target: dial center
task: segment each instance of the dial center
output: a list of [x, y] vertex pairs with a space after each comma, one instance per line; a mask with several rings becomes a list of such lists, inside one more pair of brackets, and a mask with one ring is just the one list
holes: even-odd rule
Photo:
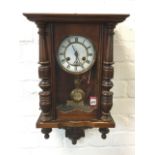
[[74, 66], [79, 66], [83, 64], [84, 62], [83, 57], [87, 58], [85, 57], [87, 57], [87, 52], [84, 46], [78, 43], [74, 43], [70, 45], [69, 45], [67, 49], [66, 48], [65, 57], [68, 61], [67, 57], [68, 58], [69, 58], [71, 59], [67, 62], [71, 65]]

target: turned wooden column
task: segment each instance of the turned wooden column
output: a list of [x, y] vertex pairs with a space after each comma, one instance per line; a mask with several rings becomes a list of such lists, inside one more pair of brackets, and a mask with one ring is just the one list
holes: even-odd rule
[[103, 42], [104, 47], [103, 48], [103, 61], [102, 59], [103, 64], [103, 68], [102, 83], [102, 97], [101, 112], [102, 116], [101, 117], [102, 120], [107, 120], [111, 119], [110, 115], [110, 111], [112, 107], [113, 103], [112, 99], [113, 97], [113, 92], [109, 90], [113, 87], [113, 84], [111, 80], [113, 77], [113, 66], [112, 66], [114, 62], [113, 61], [113, 37], [115, 24], [111, 23], [109, 23], [105, 25], [103, 23], [102, 27], [103, 39], [104, 44]]
[[51, 87], [50, 80], [50, 66], [48, 52], [46, 36], [47, 34], [46, 29], [46, 25], [45, 23], [37, 22], [37, 25], [39, 29], [39, 62], [40, 65], [39, 70], [39, 77], [41, 80], [39, 84], [39, 85], [42, 90], [39, 94], [40, 98], [40, 107], [42, 111], [41, 117], [41, 121], [46, 122], [51, 120], [51, 98], [50, 85]]

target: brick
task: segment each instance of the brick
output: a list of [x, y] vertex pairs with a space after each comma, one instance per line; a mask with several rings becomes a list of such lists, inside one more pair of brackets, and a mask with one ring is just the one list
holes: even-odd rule
[[23, 115], [18, 116], [20, 115], [18, 113], [17, 117], [19, 117], [17, 119], [19, 123], [20, 121], [20, 128], [17, 129], [17, 132], [20, 134], [28, 134], [26, 135], [31, 134], [38, 132], [38, 131], [35, 126], [36, 120], [37, 122], [37, 118], [38, 116], [34, 114], [32, 115], [34, 116], [28, 116], [25, 112], [24, 114], [24, 109], [22, 112], [23, 112]]
[[21, 80], [22, 86], [21, 87], [26, 94], [36, 94], [39, 87], [38, 85], [39, 81], [40, 80]]
[[25, 20], [23, 22], [22, 29], [17, 28], [19, 29], [18, 30], [19, 34], [18, 32], [19, 40], [21, 42], [26, 42], [29, 41], [27, 42], [34, 40], [38, 41], [39, 36], [36, 34], [36, 28], [37, 28], [35, 24], [31, 22], [28, 22], [26, 18], [25, 19], [21, 18], [20, 21], [23, 20]]
[[114, 75], [114, 79], [116, 80], [120, 79], [118, 80], [133, 80], [135, 75], [134, 68], [134, 63], [115, 63], [114, 68], [115, 68]]
[[111, 129], [111, 132], [122, 131], [134, 131], [135, 123], [135, 119], [134, 114], [125, 114], [127, 115], [123, 114], [122, 115], [120, 114], [113, 114], [113, 113], [112, 111], [112, 115], [116, 123], [116, 127], [113, 129]]
[[[84, 142], [85, 140], [84, 144], [88, 143], [87, 144], [88, 146], [99, 147], [112, 146], [116, 146], [114, 147], [118, 146], [127, 145], [125, 146], [130, 145], [134, 145], [134, 132], [132, 131], [120, 131], [113, 129], [114, 130], [109, 132], [111, 133], [107, 134], [107, 138], [108, 139], [104, 140], [101, 138], [101, 134], [98, 130], [97, 128], [95, 132], [95, 129], [92, 133], [92, 130], [87, 130], [86, 133], [86, 137], [89, 137], [89, 139], [85, 139]], [[116, 132], [113, 132], [114, 131]]]
[[129, 114], [128, 117], [129, 118], [128, 127], [129, 131], [131, 128], [131, 130], [135, 130], [135, 114]]
[[37, 43], [35, 40], [20, 40], [19, 44], [20, 48], [19, 58], [19, 62], [29, 62], [38, 63], [38, 58], [39, 60], [38, 56], [38, 54], [39, 48], [38, 50], [39, 46], [38, 48]]
[[132, 98], [114, 98], [113, 101], [112, 113], [115, 114], [124, 114], [122, 115], [134, 114], [134, 107], [135, 109], [134, 99]]
[[115, 30], [114, 40], [117, 42], [122, 41], [134, 42], [134, 38], [135, 38], [134, 34], [134, 30], [133, 27], [128, 27], [130, 26], [123, 24], [125, 23], [122, 23], [118, 25], [117, 26]]
[[27, 63], [25, 62], [21, 63], [19, 63], [18, 70], [20, 73], [18, 76], [18, 80], [38, 80], [38, 65], [39, 64], [35, 63], [30, 62], [32, 63], [28, 62]]
[[55, 132], [51, 132], [50, 135], [50, 139], [46, 140], [45, 141], [44, 136], [40, 131], [40, 129], [35, 129], [38, 131], [31, 133], [33, 132], [29, 133], [18, 133], [19, 139], [18, 143], [18, 147], [19, 147], [24, 150], [32, 150], [36, 148], [37, 149], [41, 148], [39, 147], [45, 148], [52, 147], [50, 148], [58, 147], [60, 147], [58, 148], [63, 147], [62, 135], [59, 131], [59, 133]]
[[135, 97], [135, 81], [131, 80], [133, 81], [130, 81], [129, 80], [127, 89], [128, 97]]
[[[126, 145], [127, 146], [134, 145], [134, 132], [132, 131], [120, 131], [116, 132], [110, 132], [108, 136], [106, 136], [110, 139], [106, 141], [108, 147], [108, 145], [115, 146], [122, 146]], [[109, 144], [108, 142], [109, 140]]]
[[[20, 110], [21, 109], [18, 113], [18, 115], [21, 115], [18, 117], [27, 116], [35, 116], [35, 119], [37, 119], [40, 113], [39, 106], [39, 99], [38, 92], [37, 94], [31, 95], [32, 94], [28, 95], [30, 94], [27, 95], [23, 95], [19, 97], [19, 102], [18, 106]], [[23, 100], [24, 97], [24, 102]]]
[[129, 146], [134, 145], [134, 132], [132, 131], [120, 131], [116, 132], [113, 133], [112, 131], [109, 135], [109, 137], [112, 137], [108, 139], [112, 140], [110, 142], [110, 144], [113, 146], [125, 146], [123, 145]]
[[117, 62], [127, 62], [134, 61], [134, 43], [132, 42], [124, 42], [126, 41], [122, 42], [119, 44], [114, 44], [114, 61]]
[[50, 139], [46, 140], [45, 141], [44, 136], [41, 132], [41, 129], [36, 128], [35, 124], [39, 115], [35, 116], [21, 116], [16, 119], [19, 123], [20, 121], [20, 128], [16, 128], [17, 136], [19, 136], [18, 143], [19, 143], [18, 146], [23, 149], [30, 149], [39, 148], [39, 146], [46, 147], [50, 146], [53, 147], [63, 147], [63, 142], [62, 140], [64, 136], [64, 130], [56, 129], [52, 129], [52, 132], [50, 134]]
[[115, 98], [126, 97], [127, 95], [127, 83], [124, 81], [115, 81], [115, 79], [113, 83], [114, 83], [113, 89], [112, 87], [111, 91], [113, 91], [114, 95]]

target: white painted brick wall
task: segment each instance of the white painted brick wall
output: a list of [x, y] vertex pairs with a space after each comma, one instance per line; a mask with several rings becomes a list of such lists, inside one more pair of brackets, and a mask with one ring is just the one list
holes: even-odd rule
[[[13, 41], [16, 41], [16, 48], [11, 47], [9, 48], [11, 52], [15, 52], [17, 58], [12, 60], [16, 61], [16, 68], [12, 65], [9, 66], [9, 71], [13, 73], [11, 78], [13, 78], [16, 69], [16, 77], [18, 85], [14, 90], [10, 87], [11, 93], [17, 95], [10, 98], [8, 98], [13, 108], [9, 108], [8, 111], [10, 112], [9, 119], [10, 120], [10, 114], [15, 121], [10, 121], [10, 124], [6, 123], [8, 129], [12, 128], [13, 129], [8, 131], [12, 137], [3, 148], [6, 151], [10, 151], [16, 147], [16, 154], [29, 155], [27, 154], [38, 155], [47, 154], [64, 155], [83, 155], [87, 154], [92, 155], [134, 155], [134, 23], [134, 16], [129, 17], [124, 23], [118, 25], [115, 30], [114, 45], [114, 62], [115, 74], [113, 79], [114, 87], [112, 90], [114, 93], [114, 104], [111, 112], [116, 122], [116, 128], [112, 129], [108, 135], [106, 140], [101, 139], [101, 134], [95, 129], [87, 130], [85, 138], [80, 139], [75, 146], [70, 143], [72, 142], [65, 137], [64, 130], [60, 129], [54, 129], [50, 135], [50, 139], [45, 140], [40, 132], [40, 130], [35, 128], [36, 121], [40, 113], [39, 108], [39, 100], [38, 93], [40, 89], [38, 86], [39, 79], [38, 78], [38, 37], [36, 25], [27, 20], [22, 15], [23, 12], [52, 12], [52, 8], [56, 12], [68, 11], [72, 12], [85, 12], [85, 7], [82, 6], [80, 11], [78, 1], [75, 6], [73, 3], [72, 6], [66, 9], [60, 5], [60, 0], [50, 2], [45, 0], [43, 5], [37, 5], [35, 1], [29, 2], [19, 3], [19, 9], [14, 8], [11, 15], [7, 16], [17, 20], [10, 25], [15, 28], [12, 32], [14, 37]], [[125, 3], [121, 1], [118, 3], [103, 0], [103, 4], [102, 8], [97, 1], [91, 3], [91, 8], [87, 11], [91, 13], [95, 12], [104, 13], [103, 10], [110, 13], [121, 13], [120, 10], [132, 13], [130, 4], [130, 0]], [[10, 149], [7, 148], [9, 142], [10, 144]], [[41, 0], [36, 2], [42, 4]], [[57, 9], [59, 5], [62, 9]], [[9, 21], [5, 24], [9, 26]], [[96, 4], [96, 10], [93, 9]], [[11, 29], [8, 26], [8, 31]], [[47, 5], [45, 5], [46, 1]]]

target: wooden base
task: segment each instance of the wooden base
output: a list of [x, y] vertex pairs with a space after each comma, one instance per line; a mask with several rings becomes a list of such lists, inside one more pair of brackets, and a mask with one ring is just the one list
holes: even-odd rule
[[72, 142], [72, 144], [76, 144], [78, 139], [85, 136], [85, 129], [94, 127], [95, 128], [99, 128], [100, 133], [101, 131], [101, 136], [104, 140], [106, 138], [106, 134], [110, 131], [109, 130], [108, 128], [112, 128], [115, 127], [115, 123], [112, 117], [110, 116], [107, 121], [99, 120], [95, 119], [87, 121], [67, 121], [53, 120], [45, 122], [41, 121], [41, 116], [42, 118], [41, 114], [37, 122], [36, 127], [38, 128], [42, 128], [42, 132], [44, 135], [44, 136], [46, 139], [49, 138], [49, 134], [52, 130], [52, 128], [61, 128], [65, 129], [66, 133], [65, 132], [66, 137], [68, 137]]
[[57, 128], [72, 127], [88, 127], [103, 128], [113, 128], [115, 127], [115, 123], [112, 117], [110, 116], [107, 121], [105, 119], [104, 121], [102, 120], [94, 119], [90, 120], [86, 121], [88, 120], [74, 121], [70, 121], [66, 120], [68, 121], [53, 120], [45, 122], [41, 121], [41, 114], [36, 124], [36, 127], [39, 128]]

